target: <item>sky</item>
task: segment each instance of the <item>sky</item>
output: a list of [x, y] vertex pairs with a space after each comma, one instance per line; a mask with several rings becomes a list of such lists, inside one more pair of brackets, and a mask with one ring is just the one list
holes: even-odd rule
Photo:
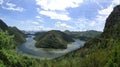
[[115, 6], [120, 4], [120, 0], [0, 0], [0, 19], [2, 19], [7, 25], [11, 26], [15, 26], [21, 30], [25, 30], [30, 31], [34, 30], [35, 31], [39, 31], [56, 30], [60, 30], [65, 31], [63, 30], [78, 31], [95, 30], [99, 31], [103, 31], [105, 23], [106, 18], [107, 18], [112, 11]]

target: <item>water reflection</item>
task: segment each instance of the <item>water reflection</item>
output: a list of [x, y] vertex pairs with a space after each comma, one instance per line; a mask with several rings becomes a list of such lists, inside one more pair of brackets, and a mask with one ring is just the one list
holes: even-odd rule
[[33, 39], [34, 37], [35, 36], [30, 36], [28, 37], [26, 42], [19, 46], [18, 47], [17, 49], [18, 53], [24, 54], [28, 54], [34, 56], [32, 57], [42, 58], [46, 58], [50, 59], [58, 57], [66, 54], [67, 53], [77, 49], [83, 46], [84, 44], [84, 42], [77, 39], [74, 40], [76, 41], [70, 44], [68, 44], [67, 49], [55, 49], [41, 48], [36, 48], [35, 46], [35, 42], [37, 42]]

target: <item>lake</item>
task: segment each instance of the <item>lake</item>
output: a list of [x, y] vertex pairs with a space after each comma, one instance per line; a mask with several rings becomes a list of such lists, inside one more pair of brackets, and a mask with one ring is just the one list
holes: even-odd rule
[[78, 49], [82, 47], [83, 45], [84, 47], [84, 42], [79, 40], [80, 39], [75, 39], [75, 42], [72, 43], [67, 45], [67, 49], [55, 49], [41, 48], [36, 48], [35, 45], [36, 41], [34, 40], [34, 36], [30, 35], [30, 37], [29, 35], [26, 42], [22, 44], [17, 47], [17, 52], [21, 54], [26, 54], [31, 56], [35, 58], [46, 59], [44, 58], [49, 59], [51, 59], [59, 57], [64, 55], [70, 52]]

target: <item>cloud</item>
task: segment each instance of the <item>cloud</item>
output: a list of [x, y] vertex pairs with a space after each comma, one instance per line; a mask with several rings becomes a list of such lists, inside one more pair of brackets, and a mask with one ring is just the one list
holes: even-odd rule
[[41, 24], [39, 22], [32, 20], [23, 20], [25, 21], [20, 21], [20, 24], [24, 26], [25, 25], [26, 26], [37, 25]]
[[113, 9], [115, 6], [120, 4], [120, 0], [112, 0], [112, 3], [106, 8], [104, 8], [98, 11], [99, 14], [101, 15], [105, 15], [107, 18], [108, 16], [113, 10]]
[[0, 0], [0, 5], [3, 4], [3, 0]]
[[90, 23], [89, 22], [89, 26], [93, 27], [93, 25], [94, 27], [96, 23], [93, 21]]
[[112, 4], [116, 5], [120, 4], [120, 0], [112, 0]]
[[67, 28], [70, 29], [68, 28], [73, 29], [73, 27], [61, 22], [56, 22], [55, 26], [61, 28], [65, 29]]
[[29, 31], [46, 31], [55, 29], [56, 28], [47, 27], [42, 24], [39, 23], [39, 22], [32, 20], [26, 20], [22, 21], [18, 21], [20, 22], [18, 26], [19, 29]]
[[47, 10], [64, 10], [68, 8], [74, 8], [79, 6], [81, 2], [82, 4], [83, 2], [83, 0], [36, 0], [36, 4], [40, 6], [42, 9]]
[[[98, 14], [95, 17], [93, 17], [93, 19], [89, 19], [89, 18], [81, 18], [80, 20], [82, 20], [82, 21], [79, 21], [78, 25], [81, 25], [83, 31], [84, 30], [88, 28], [88, 29], [92, 29], [92, 30], [98, 30], [98, 31], [102, 31], [104, 27], [106, 18], [110, 15], [111, 12], [113, 11], [113, 9], [116, 5], [120, 4], [120, 0], [112, 0], [110, 5], [105, 8], [105, 7], [102, 7], [98, 1], [93, 0], [96, 4], [102, 8], [98, 10]], [[100, 2], [106, 2], [106, 1], [100, 1]], [[86, 28], [86, 27], [88, 27]], [[80, 28], [81, 29], [81, 28]]]
[[4, 4], [2, 3], [5, 1], [1, 0], [0, 1], [0, 3], [3, 9], [9, 10], [22, 12], [24, 9], [25, 8], [19, 7], [18, 8], [15, 4], [11, 3], [8, 3], [8, 2]]
[[39, 25], [39, 22], [31, 22], [34, 24]]
[[19, 26], [18, 28], [22, 30], [31, 31], [38, 31], [43, 30], [44, 27], [42, 26]]
[[106, 8], [98, 11], [99, 14], [102, 15], [108, 16], [112, 11], [113, 9], [113, 5], [111, 5]]
[[38, 16], [36, 16], [37, 19], [38, 17], [38, 19], [42, 17]]
[[93, 2], [97, 4], [100, 8], [104, 8], [103, 7], [98, 1], [94, 0], [92, 0]]
[[63, 20], [67, 21], [72, 19], [71, 18], [65, 14], [60, 14], [56, 12], [52, 11], [40, 11], [39, 14], [41, 14], [51, 18], [52, 19]]
[[32, 31], [34, 31], [32, 30], [39, 31], [45, 29], [45, 27], [43, 25], [36, 21], [32, 20], [25, 20], [23, 21], [19, 21], [19, 27], [18, 25], [19, 29], [23, 30]]
[[102, 31], [104, 27], [106, 18], [108, 17], [113, 10], [113, 9], [116, 5], [120, 4], [120, 0], [112, 0], [110, 5], [108, 7], [100, 9], [99, 11], [98, 9], [98, 13], [93, 20], [89, 20], [93, 23], [90, 23], [90, 26], [93, 26], [91, 25], [95, 26], [95, 29], [98, 30]]
[[85, 26], [89, 24], [86, 24], [90, 22], [88, 22], [89, 20], [87, 18], [83, 17], [84, 18], [80, 18], [72, 22], [75, 23], [75, 27], [82, 31], [85, 31], [88, 26]]
[[96, 15], [96, 17], [92, 19], [89, 19], [85, 17], [80, 18], [75, 21], [72, 22], [75, 23], [76, 26], [75, 27], [80, 30], [83, 31], [89, 30], [93, 30], [102, 31], [104, 27], [105, 19], [107, 19], [102, 16], [98, 15]]
[[42, 26], [35, 26], [29, 27], [29, 30], [39, 31], [44, 29], [44, 26], [40, 25]]
[[37, 12], [40, 14], [44, 15], [50, 18], [51, 19], [61, 20], [66, 21], [71, 20], [71, 17], [67, 14], [69, 14], [67, 10], [67, 8], [72, 8], [79, 7], [82, 2], [83, 4], [83, 0], [36, 0], [36, 4], [41, 7], [39, 8], [37, 8]]
[[36, 17], [35, 15], [36, 21], [40, 22], [45, 23], [44, 18], [39, 15], [37, 15]]
[[53, 30], [55, 28], [46, 27], [42, 25], [38, 25], [40, 26], [24, 26], [20, 27], [22, 26], [18, 27], [18, 28], [22, 30], [31, 31], [46, 31]]

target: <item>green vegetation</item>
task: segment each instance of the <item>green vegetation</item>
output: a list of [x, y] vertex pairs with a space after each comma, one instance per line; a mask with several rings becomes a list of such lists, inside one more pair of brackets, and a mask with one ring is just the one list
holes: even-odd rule
[[15, 27], [9, 27], [8, 31], [10, 35], [14, 35], [14, 39], [17, 45], [18, 45], [26, 41], [25, 37], [26, 39], [26, 35], [18, 29]]
[[8, 35], [13, 35], [14, 37], [15, 43], [18, 45], [26, 41], [25, 36], [26, 38], [26, 35], [20, 31], [20, 30], [15, 27], [8, 27], [0, 18], [0, 29], [4, 30], [2, 31], [6, 31], [10, 34]]
[[[38, 47], [38, 48], [41, 47], [41, 48], [55, 48], [55, 49], [64, 49], [67, 48], [67, 44], [71, 42], [74, 42], [74, 40], [69, 36], [68, 35], [60, 31], [57, 31], [57, 30], [52, 30], [52, 31], [49, 31], [45, 33], [40, 33], [39, 35], [36, 36], [37, 38], [35, 38], [37, 40], [36, 47]], [[39, 38], [38, 38], [39, 37]]]
[[[107, 19], [106, 22], [104, 32], [100, 35], [86, 42], [84, 47], [75, 51], [71, 52], [64, 56], [51, 60], [41, 60], [32, 58], [29, 56], [21, 55], [17, 54], [14, 48], [12, 48], [16, 46], [15, 44], [14, 37], [13, 35], [9, 35], [9, 33], [4, 31], [0, 30], [0, 67], [120, 67], [120, 26], [119, 28], [120, 22], [120, 5], [118, 5], [118, 6], [114, 8], [114, 10]], [[42, 40], [43, 37], [40, 36]], [[39, 36], [38, 34], [37, 36]]]
[[101, 34], [101, 32], [100, 31], [96, 31], [92, 30], [79, 32], [80, 31], [76, 32], [75, 31], [73, 32], [66, 30], [65, 33], [73, 37], [74, 38], [79, 39], [85, 41], [87, 41]]
[[86, 42], [83, 48], [80, 49], [70, 53], [62, 58], [68, 58], [66, 59], [70, 58], [66, 56], [72, 56], [74, 58], [79, 57], [79, 59], [82, 58], [79, 64], [81, 65], [78, 67], [120, 67], [120, 26], [119, 28], [120, 22], [120, 5], [116, 7], [115, 6], [114, 10], [107, 19], [106, 22], [104, 32], [100, 35]]
[[[0, 30], [0, 66], [6, 67], [10, 66], [9, 67], [17, 66], [21, 66], [21, 67], [29, 65], [30, 65], [32, 64], [28, 61], [31, 59], [17, 54], [15, 49], [13, 48], [16, 47], [15, 43], [14, 39], [13, 41], [14, 36], [10, 36], [7, 32], [2, 32], [4, 31]], [[24, 59], [26, 60], [23, 60]]]
[[[69, 60], [61, 60], [63, 61], [55, 60], [43, 60], [32, 58], [29, 56], [17, 54], [16, 50], [12, 47], [15, 47], [16, 46], [13, 39], [14, 39], [14, 37], [9, 35], [8, 33], [1, 30], [0, 31], [0, 39], [1, 37], [0, 42], [0, 47], [3, 47], [1, 48], [0, 49], [0, 67], [62, 67], [71, 66], [72, 64], [71, 63], [72, 63], [76, 66], [78, 66], [74, 64], [76, 64], [75, 61], [77, 60], [77, 58], [72, 60], [69, 59]], [[71, 62], [71, 61], [73, 61], [75, 62]], [[69, 64], [69, 62], [70, 60], [70, 62]], [[60, 61], [60, 65], [59, 63]]]
[[[9, 36], [7, 32], [8, 31], [4, 32], [0, 29], [0, 49], [7, 49], [15, 47], [14, 46], [14, 42], [12, 38], [13, 38], [13, 36]], [[6, 47], [6, 46], [10, 46], [11, 47]]]

